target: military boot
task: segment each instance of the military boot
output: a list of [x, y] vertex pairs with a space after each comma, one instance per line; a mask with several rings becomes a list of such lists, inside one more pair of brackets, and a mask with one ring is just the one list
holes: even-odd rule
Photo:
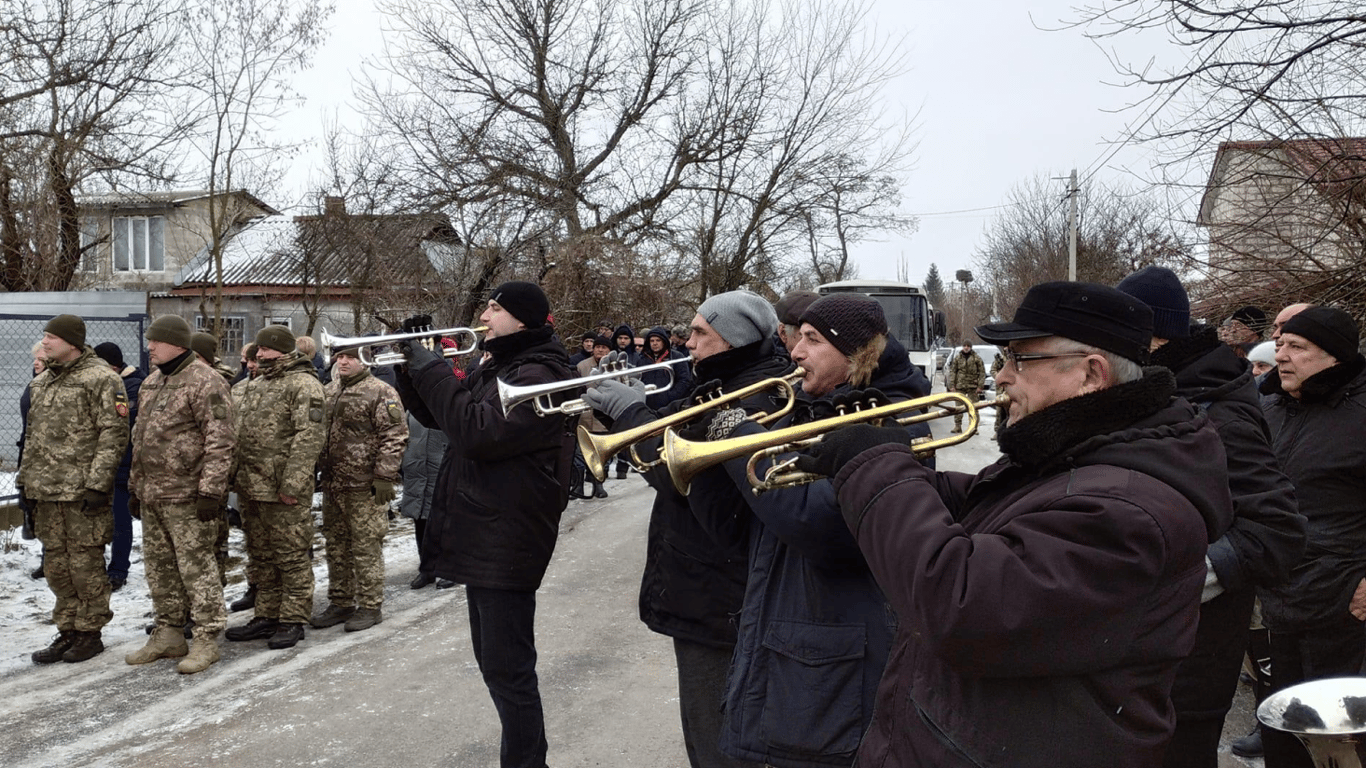
[[341, 606], [334, 604], [330, 604], [323, 612], [311, 618], [309, 622], [312, 627], [319, 629], [331, 627], [348, 620], [356, 613], [356, 608], [352, 606]]
[[255, 607], [257, 592], [255, 585], [249, 584], [246, 593], [240, 598], [232, 602], [229, 606], [230, 612], [241, 612]]
[[62, 662], [73, 663], [83, 662], [92, 658], [102, 652], [104, 648], [100, 630], [77, 632], [72, 646], [61, 655]]
[[280, 625], [276, 619], [257, 616], [251, 619], [247, 624], [227, 629], [224, 636], [230, 641], [246, 641], [260, 639], [272, 636]]
[[291, 623], [280, 623], [277, 629], [268, 642], [268, 647], [272, 649], [283, 649], [292, 647], [305, 637], [305, 632], [303, 624]]
[[344, 628], [346, 632], [352, 632], [365, 630], [382, 622], [381, 608], [361, 608], [356, 610], [353, 616], [346, 621]]
[[48, 647], [35, 652], [30, 656], [34, 662], [42, 664], [54, 663], [62, 660], [62, 656], [74, 644], [77, 633], [73, 630], [61, 630], [59, 634]]
[[177, 664], [178, 673], [185, 674], [193, 674], [203, 671], [216, 662], [220, 660], [220, 654], [216, 637], [200, 637], [194, 639], [188, 655]]
[[159, 626], [151, 635], [143, 647], [126, 655], [125, 660], [127, 664], [132, 665], [146, 664], [161, 658], [176, 658], [184, 656], [188, 653], [188, 647], [179, 628]]

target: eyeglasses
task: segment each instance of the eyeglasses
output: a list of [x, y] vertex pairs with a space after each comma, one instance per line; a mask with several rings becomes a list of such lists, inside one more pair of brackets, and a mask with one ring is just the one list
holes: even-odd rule
[[1020, 354], [1008, 347], [1004, 347], [1003, 352], [1004, 359], [1013, 364], [1016, 372], [1023, 372], [1024, 362], [1062, 358], [1087, 357], [1093, 353], [1077, 351], [1058, 353], [1032, 354]]

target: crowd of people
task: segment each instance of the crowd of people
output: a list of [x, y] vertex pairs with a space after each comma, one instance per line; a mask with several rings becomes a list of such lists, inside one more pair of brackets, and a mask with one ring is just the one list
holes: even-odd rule
[[[486, 333], [468, 362], [420, 341], [429, 317], [406, 321], [401, 366], [369, 366], [359, 345], [330, 350], [330, 369], [309, 340], [270, 325], [244, 351], [238, 373], [219, 364], [213, 337], [199, 338], [179, 316], [157, 317], [145, 334], [153, 369], [144, 379], [113, 344], [87, 345], [80, 317], [54, 317], [35, 350], [18, 487], [41, 543], [59, 634], [34, 662], [82, 662], [100, 653], [111, 591], [126, 584], [132, 518], [142, 520], [144, 566], [155, 618], [146, 645], [125, 658], [130, 665], [177, 657], [180, 673], [201, 672], [219, 659], [217, 637], [292, 648], [310, 627], [363, 631], [383, 621], [384, 540], [392, 501], [415, 522], [420, 567], [410, 586], [465, 586], [473, 655], [502, 723], [501, 765], [544, 768], [549, 750], [536, 673], [535, 604], [570, 498], [605, 498], [605, 475], [637, 470], [653, 492], [638, 617], [674, 644], [682, 737], [693, 768], [721, 766], [1216, 766], [1220, 735], [1245, 666], [1259, 699], [1304, 681], [1360, 673], [1366, 660], [1366, 452], [1366, 366], [1356, 322], [1339, 308], [1294, 303], [1273, 316], [1246, 306], [1216, 326], [1197, 321], [1177, 274], [1148, 266], [1113, 286], [1060, 281], [1033, 286], [1010, 321], [979, 326], [975, 335], [1000, 350], [990, 368], [1003, 404], [995, 435], [1002, 457], [976, 473], [939, 471], [917, 444], [929, 426], [847, 422], [793, 455], [759, 461], [759, 474], [781, 461], [816, 479], [754, 494], [749, 455], [716, 462], [681, 483], [661, 457], [665, 423], [693, 444], [748, 439], [930, 394], [930, 382], [891, 333], [880, 304], [861, 294], [792, 293], [773, 303], [745, 290], [708, 297], [689, 323], [637, 331], [608, 321], [566, 345], [556, 335], [547, 298], [537, 285], [513, 280], [494, 289], [479, 319]], [[227, 629], [225, 558], [229, 509], [236, 504], [246, 540], [248, 593], [230, 607], [255, 610], [250, 621]], [[1238, 741], [1236, 752], [1265, 755], [1268, 768], [1313, 764], [1294, 736], [1269, 728]], [[580, 397], [588, 412], [502, 405], [498, 382], [551, 388], [560, 402]], [[945, 379], [949, 390], [980, 397], [988, 367], [966, 339]], [[328, 575], [326, 607], [314, 612], [312, 494], [321, 489]], [[575, 432], [645, 435], [614, 458], [585, 457]]]

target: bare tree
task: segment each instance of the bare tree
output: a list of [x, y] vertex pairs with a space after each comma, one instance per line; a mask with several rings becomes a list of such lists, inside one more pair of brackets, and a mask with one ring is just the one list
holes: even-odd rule
[[[1082, 188], [1078, 202], [1077, 280], [1113, 285], [1138, 268], [1156, 264], [1185, 273], [1193, 264], [1192, 234], [1169, 215], [1160, 195], [1094, 185]], [[1008, 196], [1009, 207], [990, 224], [975, 259], [978, 274], [983, 277], [983, 294], [994, 294], [1002, 314], [1010, 314], [1030, 287], [1041, 282], [1067, 279], [1069, 238], [1068, 213], [1056, 185], [1044, 176], [1036, 176], [1017, 185]]]
[[166, 0], [141, 0], [136, 3], [19, 0], [6, 6], [6, 18], [0, 22], [0, 140], [0, 227], [6, 268], [0, 278], [7, 290], [64, 290], [70, 285], [82, 259], [81, 228], [77, 210], [76, 194], [95, 178], [112, 187], [131, 178], [156, 181], [167, 179], [175, 172], [169, 152], [187, 129], [187, 121], [166, 103], [166, 94], [175, 88], [174, 73], [164, 66], [175, 45], [174, 17], [179, 8]]
[[210, 196], [208, 237], [205, 244], [214, 266], [212, 329], [216, 335], [220, 331], [223, 301], [223, 249], [229, 239], [257, 212], [232, 192], [242, 189], [267, 189], [276, 185], [282, 177], [289, 146], [267, 136], [289, 107], [298, 99], [289, 86], [292, 75], [307, 66], [323, 38], [324, 24], [334, 7], [323, 0], [207, 0], [188, 6], [181, 18], [181, 38], [191, 42], [182, 49], [186, 69], [199, 75], [186, 81], [191, 95], [186, 111], [200, 118], [203, 129], [193, 142]]

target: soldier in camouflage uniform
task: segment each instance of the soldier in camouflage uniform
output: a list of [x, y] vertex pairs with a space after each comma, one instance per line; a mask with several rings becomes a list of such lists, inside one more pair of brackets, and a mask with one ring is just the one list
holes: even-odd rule
[[85, 343], [85, 323], [74, 315], [58, 315], [46, 325], [42, 343], [47, 369], [30, 383], [31, 399], [23, 462], [16, 481], [21, 496], [35, 506], [35, 530], [44, 547], [46, 580], [57, 600], [52, 615], [60, 634], [49, 647], [32, 653], [35, 663], [82, 662], [103, 651], [101, 630], [112, 618], [110, 604], [111, 586], [105, 569], [104, 547], [113, 537], [112, 494], [116, 473], [128, 442], [128, 403], [122, 381]]
[[270, 637], [270, 649], [290, 648], [304, 637], [304, 627], [312, 612], [314, 582], [310, 556], [314, 528], [311, 507], [316, 465], [326, 434], [323, 387], [310, 360], [295, 349], [294, 336], [284, 326], [267, 326], [257, 336], [259, 374], [236, 404], [239, 425], [235, 467], [235, 488], [241, 501], [252, 576], [257, 588], [255, 615], [249, 623], [226, 631], [228, 640], [241, 641]]
[[406, 415], [393, 388], [371, 375], [370, 370], [359, 361], [356, 346], [335, 351], [336, 377], [325, 386], [329, 431], [322, 458], [324, 505], [323, 529], [326, 538], [329, 581], [327, 609], [310, 620], [315, 629], [329, 627], [344, 621], [346, 632], [361, 631], [381, 622], [384, 576], [383, 543], [388, 526], [388, 506], [393, 499], [408, 431]]
[[[134, 427], [130, 489], [142, 519], [144, 568], [154, 607], [156, 627], [144, 647], [125, 656], [127, 664], [145, 664], [160, 658], [184, 657], [177, 669], [183, 674], [199, 673], [219, 659], [217, 636], [227, 623], [222, 588], [214, 552], [235, 444], [230, 397], [226, 381], [190, 350], [190, 326], [179, 316], [167, 315], [157, 318], [147, 330], [148, 354], [154, 369], [142, 385], [140, 416]], [[187, 648], [181, 628], [193, 618], [193, 648]]]
[[[953, 358], [945, 375], [947, 391], [962, 393], [972, 400], [976, 400], [982, 393], [985, 384], [986, 372], [985, 364], [970, 342], [965, 341], [960, 350]], [[955, 425], [951, 433], [961, 433], [963, 415], [961, 411], [955, 414]]]

